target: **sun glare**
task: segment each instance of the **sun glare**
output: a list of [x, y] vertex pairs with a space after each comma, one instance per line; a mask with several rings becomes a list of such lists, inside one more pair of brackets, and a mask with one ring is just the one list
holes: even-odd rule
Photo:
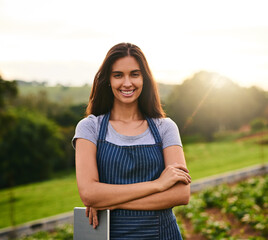
[[[56, 1], [52, 0], [42, 1], [27, 0], [23, 1], [15, 0], [10, 1], [6, 0], [1, 2], [0, 19], [0, 53], [0, 69], [3, 73], [8, 72], [12, 75], [18, 77], [15, 66], [12, 71], [12, 62], [21, 62], [22, 67], [25, 62], [64, 62], [84, 62], [100, 64], [109, 48], [119, 42], [132, 42], [139, 46], [145, 53], [156, 79], [161, 82], [177, 83], [196, 72], [203, 70], [214, 72], [224, 75], [243, 85], [254, 85], [254, 79], [268, 90], [268, 70], [267, 66], [268, 60], [267, 44], [268, 22], [266, 11], [264, 7], [265, 1], [256, 0], [253, 4], [243, 0], [233, 1], [216, 2], [211, 0], [183, 2], [168, 0], [164, 3], [159, 1], [145, 1], [137, 0], [131, 7], [131, 12], [136, 14], [135, 16], [126, 11], [126, 3], [122, 0], [109, 1], [103, 0], [93, 2], [80, 0], [74, 1]], [[34, 78], [47, 78], [46, 72], [41, 71]], [[33, 74], [25, 71], [23, 76], [33, 76]], [[9, 70], [4, 68], [9, 63]], [[147, 11], [152, 9], [152, 3], [155, 11]], [[51, 74], [50, 81], [54, 81]], [[77, 78], [80, 72], [76, 72]], [[89, 68], [89, 72], [94, 70]]]

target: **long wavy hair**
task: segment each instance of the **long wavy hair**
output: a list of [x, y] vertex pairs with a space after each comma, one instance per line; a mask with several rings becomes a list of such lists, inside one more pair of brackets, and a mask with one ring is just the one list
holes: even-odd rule
[[157, 87], [156, 83], [150, 70], [149, 66], [145, 57], [143, 53], [140, 48], [133, 44], [129, 43], [121, 43], [112, 47], [108, 52], [103, 62], [95, 76], [89, 99], [89, 102], [86, 111], [87, 116], [91, 114], [98, 116], [104, 114], [112, 110], [114, 100], [114, 96], [111, 87], [109, 86], [110, 82], [110, 77], [113, 64], [119, 59], [128, 56], [134, 57], [139, 64], [143, 78], [143, 88], [141, 93], [138, 99], [138, 105], [139, 109], [144, 116], [152, 118], [161, 118], [166, 116], [163, 110], [161, 105]]

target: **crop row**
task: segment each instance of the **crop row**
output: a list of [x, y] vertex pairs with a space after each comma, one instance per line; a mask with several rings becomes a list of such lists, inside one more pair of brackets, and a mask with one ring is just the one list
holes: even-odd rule
[[208, 212], [208, 210], [214, 208], [219, 209], [220, 215], [224, 216], [228, 214], [233, 216], [239, 220], [241, 224], [248, 225], [257, 233], [247, 239], [261, 240], [268, 236], [268, 176], [263, 177], [255, 177], [231, 186], [225, 184], [217, 186], [218, 187], [209, 188], [191, 197], [190, 203], [186, 206], [176, 207], [174, 210], [179, 220], [181, 218], [190, 220], [195, 232], [201, 233], [206, 239], [226, 239], [230, 240], [241, 239], [241, 236], [236, 235], [232, 236], [231, 232], [232, 228], [232, 224], [223, 217], [219, 220], [215, 220]]

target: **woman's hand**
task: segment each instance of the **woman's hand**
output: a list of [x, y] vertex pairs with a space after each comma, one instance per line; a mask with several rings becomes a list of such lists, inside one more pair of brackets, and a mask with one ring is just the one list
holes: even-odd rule
[[95, 229], [98, 225], [99, 224], [98, 221], [98, 213], [96, 209], [91, 207], [86, 207], [85, 214], [86, 212], [86, 215], [89, 219], [89, 224], [92, 225], [93, 223], [93, 228]]
[[188, 169], [183, 165], [181, 164], [175, 163], [171, 165], [168, 165], [164, 170], [160, 176], [156, 181], [157, 181], [160, 187], [160, 191], [164, 191], [168, 189], [178, 182], [184, 182], [182, 183], [187, 184], [191, 183], [191, 177], [190, 177]]

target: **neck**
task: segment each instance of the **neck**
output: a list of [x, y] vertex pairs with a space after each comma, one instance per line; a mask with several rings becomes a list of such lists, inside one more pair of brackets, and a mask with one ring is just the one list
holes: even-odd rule
[[125, 104], [114, 104], [114, 105], [111, 111], [110, 120], [118, 120], [125, 121], [140, 120], [144, 119], [144, 118], [138, 107], [138, 104], [131, 104], [133, 105], [128, 104], [124, 105]]

